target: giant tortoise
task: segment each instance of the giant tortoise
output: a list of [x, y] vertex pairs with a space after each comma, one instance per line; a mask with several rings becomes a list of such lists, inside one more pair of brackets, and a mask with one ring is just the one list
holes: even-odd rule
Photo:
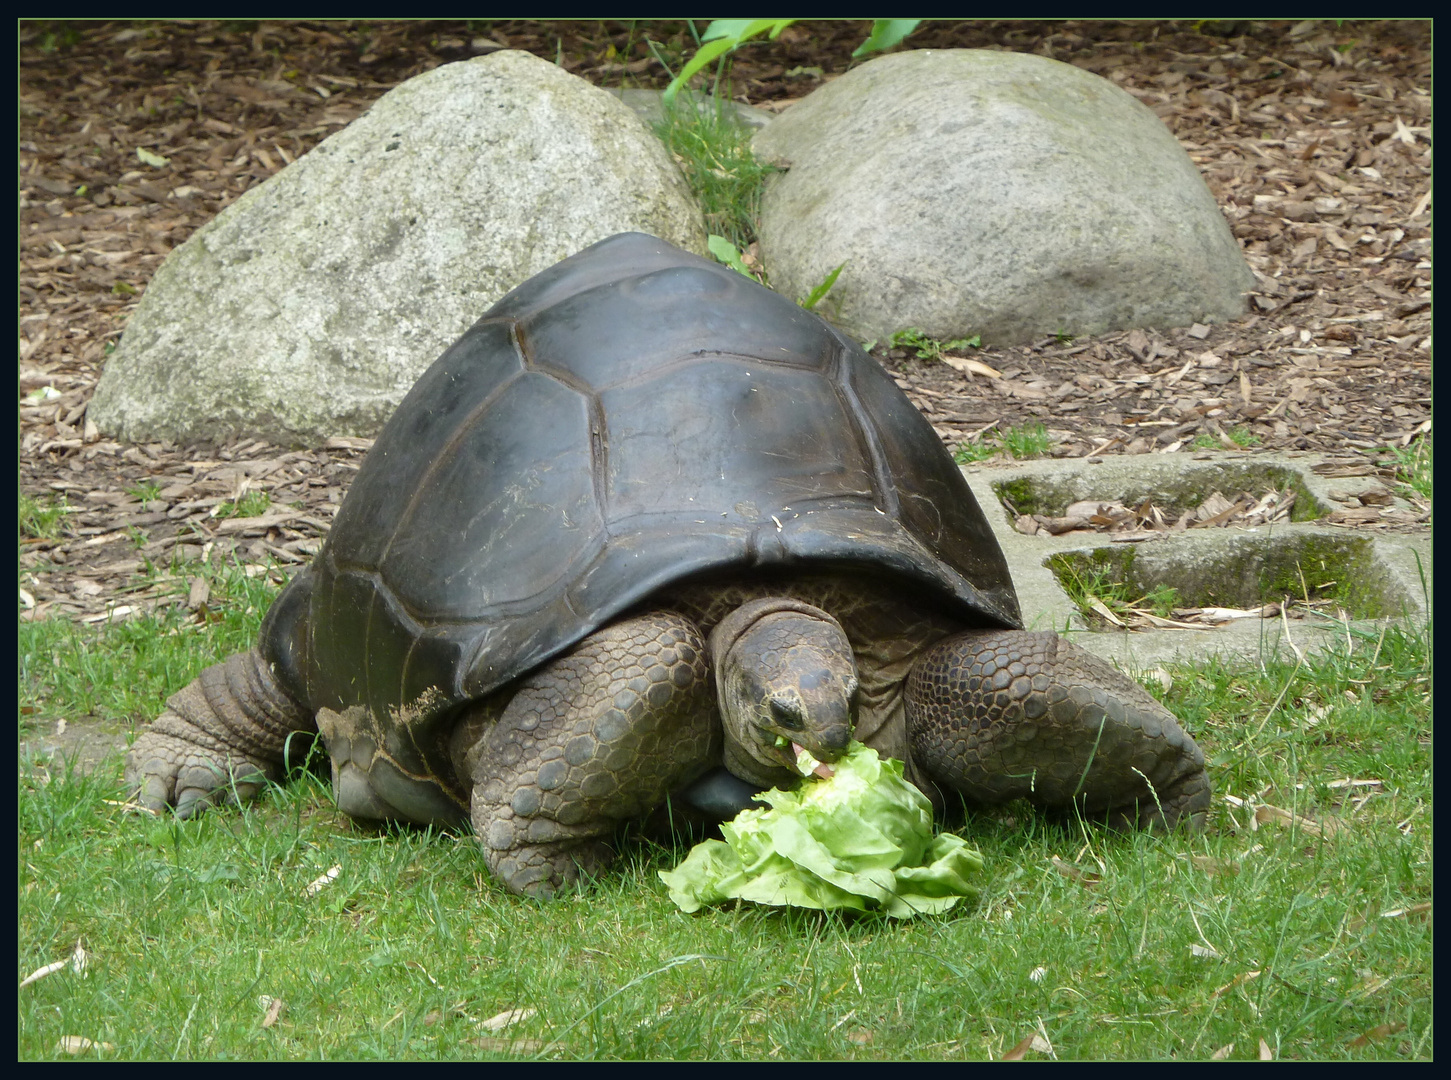
[[609, 863], [615, 829], [673, 799], [722, 820], [749, 805], [754, 792], [794, 781], [800, 751], [830, 764], [854, 738], [905, 763], [906, 776], [940, 807], [1021, 799], [1125, 827], [1201, 827], [1211, 797], [1202, 753], [1172, 716], [1132, 680], [1051, 632], [1025, 632], [1001, 549], [965, 481], [928, 422], [862, 348], [816, 316], [736, 273], [646, 235], [630, 232], [597, 243], [510, 291], [425, 372], [376, 439], [316, 560], [289, 583], [267, 614], [256, 647], [202, 672], [134, 742], [125, 773], [144, 805], [188, 815], [211, 803], [241, 801], [280, 775], [291, 734], [318, 732], [327, 747], [337, 805], [352, 817], [459, 826], [470, 820], [493, 872], [511, 891], [544, 897]]

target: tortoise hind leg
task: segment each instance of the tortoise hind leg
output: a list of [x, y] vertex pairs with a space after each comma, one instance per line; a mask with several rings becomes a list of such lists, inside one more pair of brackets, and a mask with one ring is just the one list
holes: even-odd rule
[[471, 817], [492, 871], [512, 892], [546, 898], [565, 885], [602, 869], [614, 856], [606, 840], [620, 822], [643, 816], [665, 801], [667, 794], [719, 759], [720, 743], [703, 637], [692, 623], [673, 613], [654, 612], [604, 628], [524, 681], [475, 752]]
[[125, 781], [144, 807], [158, 812], [173, 804], [179, 817], [188, 817], [217, 802], [240, 803], [254, 797], [266, 782], [281, 779], [285, 757], [306, 749], [287, 743], [294, 732], [316, 732], [311, 713], [285, 693], [259, 649], [254, 648], [204, 670], [195, 680], [168, 700], [166, 710], [140, 734], [125, 759]]
[[1075, 803], [1086, 816], [1127, 827], [1203, 827], [1211, 795], [1202, 752], [1168, 712], [1131, 678], [1055, 634], [1017, 631], [973, 631], [949, 637], [925, 652], [913, 666], [906, 685], [908, 728], [914, 759], [932, 779], [974, 803], [993, 804], [1024, 797], [1046, 808], [1065, 812]]

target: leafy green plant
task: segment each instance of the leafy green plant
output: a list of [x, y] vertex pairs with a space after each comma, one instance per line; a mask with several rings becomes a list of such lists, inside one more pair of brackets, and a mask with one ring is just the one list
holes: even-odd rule
[[[677, 96], [687, 82], [713, 59], [722, 58], [741, 44], [765, 34], [772, 39], [795, 20], [715, 20], [700, 37], [701, 47], [661, 96], [666, 113], [655, 129], [681, 168], [706, 218], [709, 250], [719, 261], [764, 284], [764, 274], [751, 271], [743, 254], [754, 241], [763, 181], [776, 167], [757, 161], [750, 149], [751, 134], [741, 122], [732, 104], [718, 92], [725, 70], [718, 71], [714, 91], [703, 99], [688, 92], [682, 98]], [[917, 25], [918, 20], [877, 20], [870, 37], [853, 55], [861, 55], [897, 44]], [[836, 281], [842, 268], [837, 267], [799, 303], [809, 311], [825, 297]], [[657, 60], [670, 68], [659, 43], [646, 40]]]
[[798, 300], [799, 305], [806, 310], [813, 310], [818, 303], [827, 295], [836, 282], [846, 263], [842, 263], [828, 273], [824, 279], [816, 286], [810, 292], [807, 296]]
[[747, 810], [721, 827], [725, 841], [705, 840], [673, 871], [659, 873], [674, 902], [687, 913], [734, 898], [766, 905], [881, 913], [897, 918], [945, 912], [964, 898], [977, 899], [984, 874], [982, 857], [958, 837], [946, 832], [934, 838], [930, 801], [904, 778], [901, 761], [880, 759], [876, 751], [853, 741], [829, 778], [808, 777], [795, 791], [772, 788], [759, 798], [770, 807]]
[[700, 48], [673, 79], [661, 97], [668, 109], [679, 90], [712, 61], [723, 57], [751, 39], [766, 33], [772, 41], [795, 20], [788, 19], [766, 20], [713, 20], [700, 37]]
[[920, 25], [921, 20], [901, 19], [882, 19], [874, 21], [872, 30], [867, 40], [852, 53], [852, 58], [859, 58], [872, 53], [889, 49], [900, 43]]
[[708, 238], [708, 250], [719, 261], [754, 281], [761, 280], [745, 265], [740, 251], [727, 239], [719, 235], [711, 234]]
[[[789, 19], [724, 19], [712, 21], [700, 36], [700, 48], [673, 79], [664, 92], [663, 99], [668, 107], [681, 88], [712, 61], [719, 59], [723, 62], [726, 56], [750, 40], [765, 34], [769, 40], [775, 40], [784, 29], [799, 20]], [[921, 20], [875, 20], [868, 38], [851, 55], [856, 58], [893, 47], [915, 30]], [[718, 70], [717, 85], [722, 76]]]
[[128, 489], [128, 493], [141, 502], [146, 502], [154, 500], [159, 496], [161, 489], [160, 484], [153, 480], [140, 481]]
[[919, 359], [939, 359], [944, 352], [956, 352], [969, 348], [981, 348], [981, 335], [974, 335], [970, 338], [942, 341], [928, 337], [919, 329], [909, 328], [894, 333], [891, 342], [894, 347], [913, 349]]

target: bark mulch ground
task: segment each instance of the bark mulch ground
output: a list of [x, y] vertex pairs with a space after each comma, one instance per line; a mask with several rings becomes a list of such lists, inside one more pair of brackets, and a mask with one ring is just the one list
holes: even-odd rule
[[[1430, 504], [1387, 496], [1388, 447], [1408, 448], [1431, 433], [1431, 35], [1429, 22], [1262, 23], [944, 22], [924, 25], [908, 46], [1006, 48], [1049, 56], [1103, 75], [1145, 103], [1169, 126], [1204, 174], [1257, 276], [1249, 315], [1233, 324], [1119, 333], [923, 359], [885, 343], [876, 352], [953, 449], [969, 456], [1015, 427], [1042, 423], [1056, 457], [1197, 451], [1208, 442], [1229, 452], [1316, 451], [1324, 471], [1349, 478], [1336, 523], [1355, 528], [1428, 529]], [[21, 618], [117, 619], [171, 600], [166, 580], [139, 575], [146, 565], [233, 554], [259, 573], [310, 559], [370, 441], [340, 438], [312, 450], [252, 441], [225, 446], [123, 445], [99, 435], [85, 411], [99, 373], [153, 272], [169, 251], [233, 200], [348, 123], [395, 84], [438, 65], [506, 47], [531, 50], [602, 86], [663, 86], [669, 79], [644, 40], [648, 34], [673, 65], [688, 51], [685, 24], [584, 22], [188, 23], [20, 23], [19, 477], [22, 497], [69, 508], [60, 537], [21, 540]], [[733, 70], [740, 99], [778, 111], [847, 69], [866, 23], [804, 23], [739, 54]]]

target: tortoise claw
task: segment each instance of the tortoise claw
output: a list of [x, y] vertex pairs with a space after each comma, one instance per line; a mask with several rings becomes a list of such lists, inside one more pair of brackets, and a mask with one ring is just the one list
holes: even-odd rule
[[537, 899], [548, 899], [583, 880], [588, 881], [605, 869], [614, 858], [614, 850], [602, 840], [586, 837], [510, 847], [505, 850], [494, 850], [485, 839], [486, 860], [496, 877], [513, 893]]
[[239, 805], [255, 797], [268, 780], [268, 772], [254, 762], [229, 754], [224, 756], [165, 733], [152, 730], [143, 734], [126, 760], [125, 782], [141, 806], [156, 813], [172, 807], [179, 818], [190, 818], [215, 805]]
[[143, 807], [158, 812], [174, 804], [179, 817], [190, 817], [213, 805], [237, 804], [253, 798], [267, 781], [281, 778], [283, 757], [290, 733], [313, 730], [310, 714], [281, 691], [261, 654], [255, 648], [209, 668], [170, 699], [161, 715], [140, 734], [126, 758], [125, 781]]

